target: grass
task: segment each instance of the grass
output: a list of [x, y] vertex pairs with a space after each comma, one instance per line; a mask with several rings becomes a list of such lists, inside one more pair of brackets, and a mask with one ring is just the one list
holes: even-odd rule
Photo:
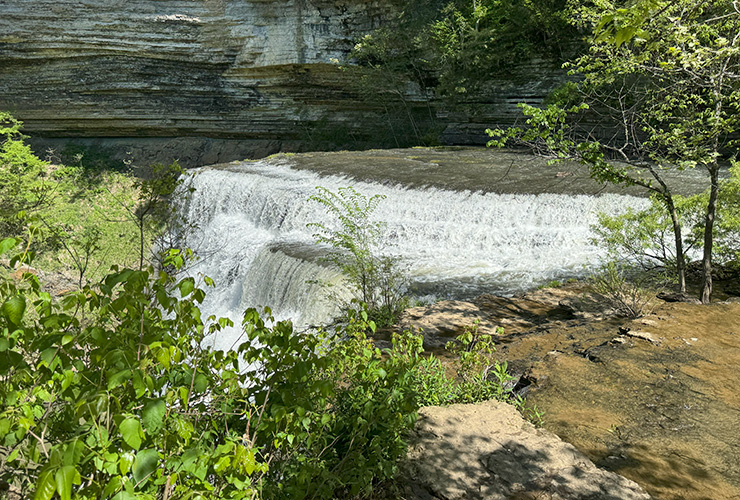
[[[34, 265], [47, 271], [59, 272], [80, 283], [95, 282], [104, 276], [114, 264], [121, 266], [135, 267], [139, 261], [138, 247], [139, 231], [133, 215], [136, 209], [139, 193], [137, 181], [133, 175], [123, 172], [106, 170], [91, 172], [79, 167], [48, 165], [46, 169], [47, 186], [51, 195], [48, 204], [35, 213], [37, 220], [36, 224], [41, 230], [41, 237], [35, 245], [37, 254]], [[150, 242], [146, 242], [147, 249]]]

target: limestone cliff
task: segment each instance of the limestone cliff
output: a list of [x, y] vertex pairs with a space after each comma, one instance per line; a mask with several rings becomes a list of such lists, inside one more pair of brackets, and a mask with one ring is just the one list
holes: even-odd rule
[[[347, 75], [332, 61], [344, 59], [355, 39], [389, 21], [398, 8], [399, 0], [69, 0], [0, 0], [0, 109], [9, 110], [25, 122], [27, 133], [48, 138], [84, 138], [90, 143], [105, 138], [106, 145], [116, 144], [142, 162], [180, 157], [185, 164], [217, 162], [322, 144], [349, 147], [401, 145], [404, 127], [390, 123], [384, 103], [364, 101]], [[416, 88], [410, 87], [404, 91], [404, 116], [423, 112], [444, 125], [448, 117], [431, 116]], [[453, 126], [446, 137], [455, 142], [470, 142], [469, 118], [452, 117], [463, 126]], [[480, 134], [481, 127], [475, 121], [472, 134]], [[538, 88], [534, 93], [539, 97], [547, 92]], [[515, 87], [512, 99], [521, 93]]]

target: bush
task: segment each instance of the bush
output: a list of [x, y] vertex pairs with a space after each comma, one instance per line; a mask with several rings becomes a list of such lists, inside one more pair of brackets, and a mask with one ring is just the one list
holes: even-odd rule
[[48, 206], [51, 200], [53, 192], [48, 182], [45, 168], [47, 164], [35, 156], [28, 145], [24, 141], [25, 137], [19, 132], [23, 124], [7, 113], [0, 111], [0, 136], [3, 140], [0, 146], [0, 235], [7, 236], [18, 236], [22, 234], [26, 225], [26, 217], [32, 213]]
[[399, 314], [409, 305], [405, 295], [407, 279], [397, 258], [382, 254], [380, 242], [384, 227], [383, 223], [371, 220], [371, 216], [385, 196], [377, 195], [368, 198], [351, 187], [339, 188], [336, 193], [322, 187], [317, 187], [318, 193], [309, 199], [324, 206], [327, 213], [338, 221], [339, 227], [334, 227], [320, 223], [307, 224], [318, 231], [313, 235], [317, 243], [328, 245], [332, 249], [325, 259], [339, 268], [346, 276], [358, 302], [366, 305], [369, 316], [382, 327], [394, 324]]
[[[646, 270], [662, 268], [671, 273], [675, 273], [676, 265], [675, 244], [672, 223], [663, 203], [658, 197], [652, 197], [648, 208], [641, 210], [628, 209], [624, 214], [612, 216], [602, 213], [598, 214], [598, 223], [591, 228], [595, 235], [591, 242], [606, 249], [610, 258], [614, 260], [625, 260]], [[674, 202], [683, 226], [692, 230], [684, 234], [683, 248], [685, 257], [702, 246], [701, 238], [695, 230], [701, 226], [703, 231], [702, 194], [689, 197], [674, 196]]]
[[621, 267], [614, 262], [610, 262], [597, 274], [591, 277], [591, 283], [594, 291], [605, 299], [615, 310], [619, 314], [632, 319], [639, 318], [652, 311], [655, 297], [659, 290], [655, 287], [652, 279], [646, 275], [632, 271], [628, 268]]
[[[44, 500], [54, 497], [86, 499], [173, 498], [196, 494], [206, 498], [251, 498], [257, 494], [260, 475], [266, 470], [245, 423], [256, 411], [243, 384], [235, 353], [214, 352], [199, 346], [204, 336], [228, 324], [227, 320], [203, 322], [198, 305], [205, 295], [190, 277], [176, 283], [164, 273], [156, 274], [151, 270], [120, 270], [106, 277], [98, 291], [88, 287], [66, 296], [60, 305], [55, 303], [33, 275], [26, 275], [19, 285], [5, 280], [0, 287], [1, 374], [4, 382], [0, 388], [0, 445], [3, 449], [0, 480]], [[170, 263], [182, 264], [182, 255], [172, 253]], [[3, 240], [3, 250], [18, 241]]]
[[[392, 477], [406, 449], [405, 435], [414, 422], [418, 401], [413, 389], [422, 340], [408, 333], [394, 337], [393, 346], [385, 355], [371, 345], [364, 332], [375, 328], [365, 312], [352, 312], [346, 327], [337, 333], [296, 334], [290, 322], [273, 323], [272, 317], [248, 309], [243, 319], [245, 342], [229, 353], [202, 347], [204, 338], [232, 325], [228, 319], [203, 318], [199, 306], [206, 294], [191, 277], [176, 281], [166, 273], [150, 269], [117, 271], [105, 278], [98, 290], [88, 286], [56, 303], [30, 274], [20, 284], [5, 280], [0, 283], [0, 451], [0, 482], [46, 500], [53, 497], [86, 499], [171, 498], [328, 498], [352, 496], [369, 492], [375, 483]], [[183, 266], [184, 254], [171, 251], [166, 265]], [[20, 244], [16, 239], [5, 239], [0, 246], [3, 253]]]
[[[190, 229], [174, 212], [170, 199], [181, 180], [182, 171], [176, 161], [169, 166], [153, 165], [148, 179], [136, 180], [131, 175], [109, 170], [102, 164], [90, 166], [82, 154], [74, 155], [75, 166], [56, 165], [40, 160], [31, 150], [20, 131], [23, 124], [6, 113], [0, 111], [0, 235], [16, 237], [33, 233], [30, 249], [37, 254], [36, 263], [47, 271], [60, 271], [69, 276], [76, 274], [77, 287], [103, 278], [112, 264], [143, 267], [152, 257], [148, 250], [154, 242], [159, 249], [178, 247], [182, 234]], [[189, 195], [181, 189], [178, 196]], [[138, 242], [135, 250], [132, 241]]]
[[[606, 249], [612, 260], [625, 260], [646, 270], [661, 268], [671, 274], [675, 273], [676, 263], [675, 246], [671, 221], [662, 202], [653, 196], [650, 206], [643, 210], [628, 209], [626, 213], [616, 216], [598, 214], [598, 224], [591, 227], [595, 235], [592, 242]], [[734, 162], [730, 170], [730, 177], [721, 181], [714, 229], [713, 262], [723, 264], [736, 260], [740, 255], [740, 164]], [[704, 241], [705, 210], [708, 200], [709, 192], [686, 197], [674, 195], [674, 202], [684, 230], [683, 249], [687, 259], [701, 251]]]

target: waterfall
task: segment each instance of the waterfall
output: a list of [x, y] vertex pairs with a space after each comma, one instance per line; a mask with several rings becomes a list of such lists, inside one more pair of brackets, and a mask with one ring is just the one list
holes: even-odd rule
[[237, 324], [241, 313], [247, 307], [270, 306], [278, 319], [290, 318], [301, 326], [328, 320], [336, 309], [316, 280], [333, 283], [332, 293], [346, 294], [342, 276], [319, 259], [324, 250], [313, 244], [312, 231], [305, 226], [311, 222], [331, 223], [320, 204], [308, 200], [318, 185], [333, 190], [350, 185], [368, 197], [377, 194], [385, 196], [373, 217], [388, 223], [382, 244], [388, 254], [400, 257], [408, 268], [416, 294], [448, 298], [468, 298], [484, 292], [512, 294], [554, 279], [585, 274], [604, 260], [601, 251], [589, 243], [590, 229], [599, 210], [613, 215], [631, 207], [644, 207], [647, 200], [624, 195], [504, 194], [424, 188], [360, 181], [293, 168], [288, 161], [267, 160], [200, 169], [186, 186], [194, 189], [191, 199], [182, 209], [183, 216], [199, 227], [185, 242], [199, 254], [193, 271], [213, 278], [218, 286], [209, 292], [205, 310], [209, 314], [230, 316]]

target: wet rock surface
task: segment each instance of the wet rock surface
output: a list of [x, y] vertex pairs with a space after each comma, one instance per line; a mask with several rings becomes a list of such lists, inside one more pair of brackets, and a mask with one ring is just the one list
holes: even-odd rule
[[[450, 331], [464, 326], [459, 320], [477, 318], [484, 329], [504, 326], [506, 332], [498, 338], [497, 359], [507, 361], [511, 372], [523, 377], [527, 401], [545, 412], [544, 427], [569, 442], [599, 466], [635, 481], [654, 497], [666, 500], [716, 500], [740, 498], [740, 377], [736, 374], [740, 361], [740, 304], [731, 301], [709, 305], [659, 301], [652, 313], [635, 321], [612, 316], [604, 306], [599, 310], [580, 284], [537, 291], [520, 298], [481, 298], [471, 307], [455, 306], [467, 314], [445, 323], [442, 311], [432, 311], [444, 329], [424, 329], [430, 339], [448, 336]], [[450, 456], [451, 464], [456, 460], [454, 451]], [[415, 315], [428, 320], [419, 310]], [[425, 345], [434, 343], [425, 337]]]

